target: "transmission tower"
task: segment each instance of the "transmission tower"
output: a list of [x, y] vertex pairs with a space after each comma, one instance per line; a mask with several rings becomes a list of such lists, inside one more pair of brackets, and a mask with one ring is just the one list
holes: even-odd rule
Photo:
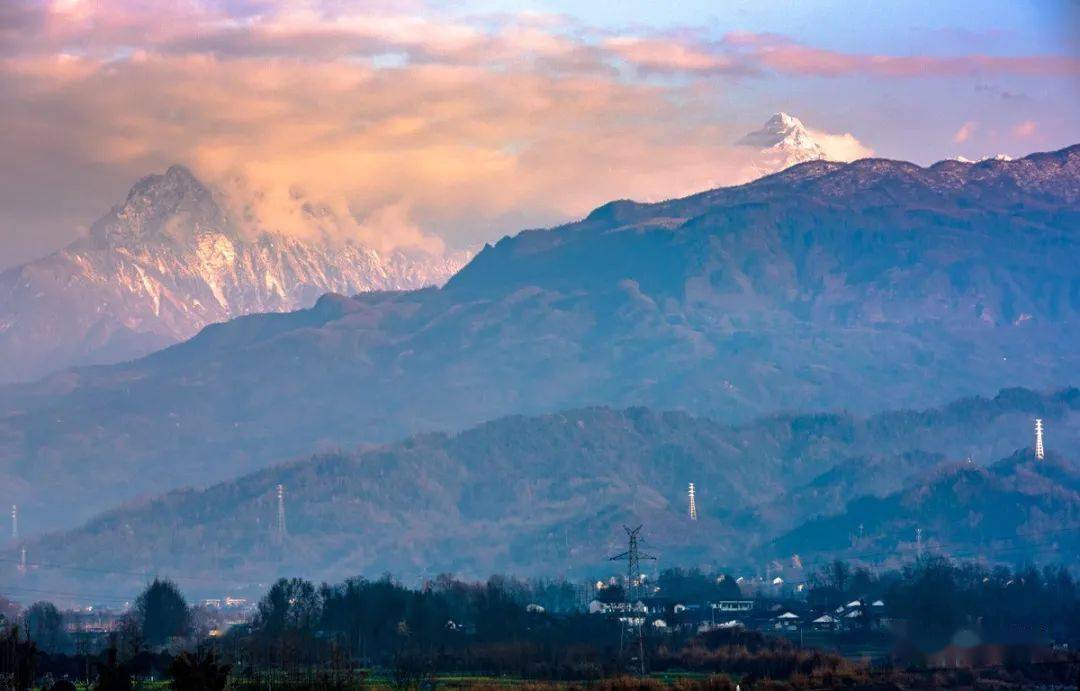
[[1040, 418], [1036, 418], [1034, 422], [1035, 436], [1035, 456], [1037, 460], [1043, 460], [1045, 455], [1043, 436], [1044, 431], [1043, 420]]
[[915, 529], [916, 543], [916, 547], [917, 555], [921, 560], [922, 554], [922, 531], [921, 527], [916, 527]]
[[18, 512], [17, 505], [13, 504], [11, 508], [11, 536], [12, 540], [18, 540], [19, 535], [18, 524]]
[[[656, 560], [655, 556], [639, 553], [639, 536], [643, 526], [640, 525], [633, 529], [623, 526], [628, 536], [628, 549], [624, 552], [608, 558], [612, 561], [627, 561], [627, 576], [624, 590], [625, 602], [624, 616], [620, 636], [620, 659], [624, 654], [628, 627], [634, 626], [633, 606], [640, 588], [641, 582], [640, 559]], [[641, 675], [645, 675], [644, 644], [644, 631], [646, 618], [643, 614], [640, 622], [637, 626], [638, 667]]]
[[282, 484], [277, 484], [277, 512], [276, 539], [279, 544], [284, 544], [287, 532], [286, 529], [286, 523], [284, 499], [284, 488]]
[[689, 518], [692, 522], [697, 520], [697, 513], [695, 491], [695, 486], [693, 482], [690, 482], [688, 491], [689, 503]]

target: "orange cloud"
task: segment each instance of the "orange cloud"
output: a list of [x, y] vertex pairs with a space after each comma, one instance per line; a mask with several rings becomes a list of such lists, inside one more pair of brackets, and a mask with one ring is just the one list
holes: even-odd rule
[[221, 188], [251, 230], [274, 229], [292, 233], [349, 235], [383, 250], [397, 245], [438, 249], [441, 236], [471, 242], [514, 230], [522, 218], [550, 222], [577, 215], [614, 196], [663, 197], [687, 193], [718, 183], [745, 180], [747, 168], [721, 144], [735, 138], [682, 107], [669, 88], [627, 83], [602, 75], [554, 75], [534, 70], [491, 70], [483, 66], [424, 64], [377, 70], [364, 62], [218, 57], [211, 55], [144, 52], [121, 62], [47, 58], [10, 61], [3, 66], [3, 87], [36, 116], [15, 121], [0, 136], [0, 144], [17, 139], [30, 148], [49, 148], [71, 170], [102, 166], [126, 182], [176, 161], [188, 164], [203, 178]]
[[744, 71], [744, 67], [733, 59], [717, 52], [674, 38], [645, 38], [621, 36], [607, 39], [603, 42], [603, 46], [624, 60], [644, 69], [671, 72], [711, 73]]
[[[1070, 58], [938, 58], [853, 55], [803, 46], [781, 36], [736, 33], [717, 41], [703, 40], [701, 34], [612, 36], [559, 17], [526, 13], [464, 18], [441, 14], [419, 4], [407, 11], [375, 1], [357, 10], [347, 3], [258, 1], [231, 8], [212, 2], [11, 0], [0, 9], [0, 146], [10, 164], [0, 171], [0, 229], [32, 227], [55, 205], [49, 190], [64, 190], [64, 214], [53, 225], [86, 223], [134, 179], [175, 162], [185, 163], [218, 187], [252, 230], [271, 228], [293, 233], [355, 236], [381, 249], [396, 246], [438, 248], [443, 238], [467, 244], [530, 225], [561, 221], [614, 197], [663, 198], [748, 179], [756, 169], [750, 153], [729, 145], [745, 132], [723, 122], [714, 77], [759, 75], [769, 71], [816, 76], [928, 76], [983, 71], [1076, 73], [1077, 61]], [[871, 152], [852, 135], [814, 132], [831, 157], [846, 161]]]

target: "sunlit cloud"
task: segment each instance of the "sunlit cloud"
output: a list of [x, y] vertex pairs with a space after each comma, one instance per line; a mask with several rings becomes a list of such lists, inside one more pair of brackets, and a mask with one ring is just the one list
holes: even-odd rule
[[771, 34], [737, 33], [728, 34], [725, 43], [737, 52], [747, 63], [780, 73], [824, 77], [840, 77], [858, 75], [895, 78], [941, 78], [987, 74], [1011, 74], [1035, 76], [1063, 76], [1080, 75], [1080, 58], [1063, 55], [1007, 56], [978, 55], [944, 56], [899, 56], [850, 53], [804, 45], [787, 37]]
[[[437, 250], [445, 244], [471, 244], [532, 224], [545, 224], [581, 215], [610, 198], [660, 199], [747, 180], [760, 170], [735, 140], [771, 113], [752, 112], [739, 125], [718, 115], [726, 90], [750, 80], [817, 77], [930, 78], [971, 73], [1069, 75], [1080, 73], [1076, 58], [1058, 56], [950, 57], [863, 55], [820, 49], [774, 34], [732, 33], [715, 38], [702, 31], [621, 33], [582, 25], [570, 17], [532, 12], [474, 16], [446, 14], [420, 4], [250, 1], [241, 3], [61, 0], [12, 0], [0, 6], [0, 145], [8, 162], [0, 184], [0, 242], [26, 230], [60, 236], [93, 220], [114, 198], [88, 200], [91, 189], [120, 189], [137, 177], [176, 162], [187, 164], [218, 190], [248, 229], [358, 238], [379, 248], [406, 246]], [[855, 133], [813, 132], [832, 159], [849, 160], [873, 153]], [[1035, 123], [1013, 131], [1018, 138], [1033, 135]], [[55, 189], [63, 189], [65, 205], [54, 205]]]
[[1015, 125], [1012, 130], [1013, 135], [1018, 138], [1029, 138], [1036, 134], [1038, 127], [1037, 123], [1033, 120], [1026, 120]]
[[966, 142], [974, 132], [977, 127], [977, 123], [973, 121], [967, 121], [956, 131], [952, 138], [953, 142], [959, 144]]
[[873, 156], [875, 152], [872, 148], [859, 140], [851, 133], [835, 134], [812, 128], [808, 128], [808, 132], [824, 151], [827, 159], [833, 161], [848, 162]]

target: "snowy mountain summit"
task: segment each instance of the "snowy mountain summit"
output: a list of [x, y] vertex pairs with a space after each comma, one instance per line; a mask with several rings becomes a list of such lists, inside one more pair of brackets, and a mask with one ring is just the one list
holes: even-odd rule
[[46, 257], [0, 273], [0, 382], [29, 380], [68, 366], [114, 362], [133, 358], [191, 337], [206, 325], [257, 312], [282, 312], [311, 306], [324, 292], [351, 294], [374, 290], [403, 290], [442, 283], [468, 260], [466, 252], [444, 255], [398, 250], [383, 253], [352, 241], [308, 241], [275, 232], [242, 235], [210, 191], [187, 168], [172, 165], [164, 174], [146, 176], [134, 185], [123, 202], [92, 225], [89, 235]]
[[761, 159], [761, 166], [765, 172], [775, 172], [799, 163], [815, 160], [823, 160], [827, 158], [824, 148], [815, 139], [799, 119], [786, 113], [776, 113], [761, 128], [746, 135], [737, 143], [741, 145], [754, 147], [760, 149]]
[[1000, 161], [1005, 162], [1014, 160], [1012, 156], [1003, 153], [999, 153], [995, 155], [986, 155], [976, 159], [972, 159], [959, 155], [953, 158], [953, 160], [963, 163], [972, 163], [970, 164], [980, 163], [986, 161]]

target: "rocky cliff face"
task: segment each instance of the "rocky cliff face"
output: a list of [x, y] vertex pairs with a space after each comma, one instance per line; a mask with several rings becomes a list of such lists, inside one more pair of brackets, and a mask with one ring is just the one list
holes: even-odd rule
[[269, 232], [250, 239], [239, 234], [206, 187], [184, 168], [176, 165], [163, 174], [140, 179], [123, 202], [92, 226], [89, 236], [49, 256], [0, 274], [0, 381], [29, 380], [66, 366], [123, 361], [190, 337], [206, 325], [255, 312], [279, 312], [311, 306], [320, 294], [335, 292], [349, 295], [372, 290], [404, 290], [442, 283], [465, 262], [465, 255], [439, 256], [399, 251], [384, 254], [352, 242], [309, 242]]

